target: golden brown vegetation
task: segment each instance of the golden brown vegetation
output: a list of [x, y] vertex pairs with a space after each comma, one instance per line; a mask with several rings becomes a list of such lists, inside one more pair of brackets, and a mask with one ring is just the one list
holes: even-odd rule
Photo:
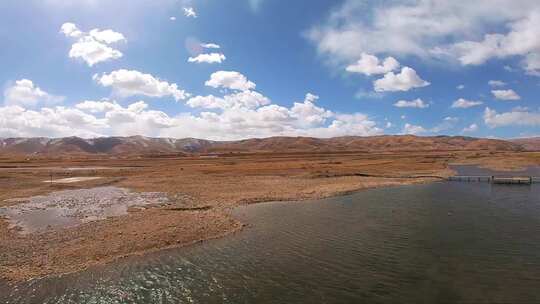
[[[61, 190], [112, 185], [140, 191], [157, 191], [167, 193], [179, 208], [164, 206], [131, 212], [127, 215], [59, 231], [52, 230], [37, 234], [23, 235], [8, 227], [7, 222], [0, 220], [0, 272], [4, 278], [18, 280], [40, 276], [75, 271], [121, 257], [173, 246], [182, 246], [197, 241], [221, 236], [239, 229], [242, 225], [230, 217], [230, 209], [237, 205], [263, 201], [312, 199], [326, 197], [374, 187], [419, 183], [435, 180], [454, 174], [447, 166], [451, 163], [474, 163], [497, 169], [516, 169], [523, 166], [540, 164], [540, 153], [468, 151], [450, 152], [419, 152], [379, 153], [351, 152], [319, 153], [278, 153], [230, 154], [169, 158], [147, 158], [133, 157], [125, 159], [108, 158], [50, 159], [0, 159], [0, 207], [17, 203], [6, 199], [31, 196]], [[87, 176], [98, 176], [103, 178], [72, 184], [52, 184], [45, 182], [52, 177], [57, 178]], [[183, 210], [191, 207], [208, 207], [198, 210]]]

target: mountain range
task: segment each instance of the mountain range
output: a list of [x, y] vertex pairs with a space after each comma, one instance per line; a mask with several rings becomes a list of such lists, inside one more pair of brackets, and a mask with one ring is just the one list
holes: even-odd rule
[[467, 137], [459, 136], [440, 136], [424, 137], [409, 135], [388, 135], [384, 136], [359, 137], [355, 136], [329, 138], [295, 137], [275, 137], [256, 139], [249, 139], [234, 141], [214, 141], [191, 138], [176, 139], [170, 138], [153, 138], [140, 136], [122, 137], [106, 137], [87, 139], [77, 137], [55, 138], [12, 138], [0, 139], [0, 155], [40, 155], [51, 156], [74, 155], [125, 155], [170, 154], [218, 153], [241, 152], [245, 153], [258, 152], [319, 152], [342, 151], [388, 152], [411, 151], [452, 151], [475, 150], [502, 151], [540, 151], [540, 138], [505, 140]]
[[540, 151], [540, 137], [533, 137], [529, 138], [521, 138], [509, 140], [512, 142], [522, 146], [526, 151]]

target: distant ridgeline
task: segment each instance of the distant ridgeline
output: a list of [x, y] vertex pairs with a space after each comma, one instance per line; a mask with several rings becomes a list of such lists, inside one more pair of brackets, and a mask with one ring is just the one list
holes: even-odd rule
[[[112, 155], [163, 154], [175, 154], [180, 155], [198, 153], [236, 153], [267, 152], [271, 153], [280, 152], [304, 152], [377, 151], [465, 151], [509, 151], [540, 150], [540, 139], [524, 139], [509, 141], [493, 139], [477, 138], [458, 136], [444, 136], [422, 137], [410, 135], [389, 135], [385, 136], [359, 137], [354, 136], [330, 138], [325, 139], [306, 137], [274, 137], [258, 139], [249, 139], [233, 141], [214, 141], [191, 138], [178, 139], [168, 138], [152, 138], [140, 136], [124, 137], [106, 137], [87, 139], [76, 137], [70, 137], [53, 139], [47, 138], [16, 138], [0, 139], [0, 154], [6, 155], [33, 155], [98, 154]], [[539, 143], [536, 150], [535, 142]]]

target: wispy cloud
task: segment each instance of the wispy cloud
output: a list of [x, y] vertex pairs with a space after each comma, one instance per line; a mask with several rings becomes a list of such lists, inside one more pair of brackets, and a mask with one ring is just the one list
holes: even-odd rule
[[186, 17], [193, 18], [197, 18], [198, 16], [194, 8], [192, 7], [183, 7], [184, 14]]

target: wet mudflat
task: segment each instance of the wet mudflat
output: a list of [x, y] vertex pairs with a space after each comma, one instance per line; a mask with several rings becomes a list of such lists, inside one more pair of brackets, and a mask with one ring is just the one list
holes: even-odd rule
[[539, 185], [525, 186], [493, 185], [485, 183], [470, 183], [442, 182], [432, 184], [375, 189], [335, 198], [295, 203], [265, 203], [236, 208], [233, 214], [243, 222], [251, 224], [249, 228], [232, 236], [186, 248], [169, 250], [137, 258], [131, 258], [76, 274], [36, 280], [0, 289], [0, 302], [11, 303], [433, 303], [540, 303], [540, 189]]
[[100, 179], [103, 177], [71, 177], [67, 178], [56, 179], [46, 180], [42, 181], [45, 183], [48, 183], [55, 184], [53, 183], [66, 184], [76, 183], [80, 182], [89, 181]]
[[59, 191], [44, 195], [10, 200], [13, 206], [0, 208], [0, 216], [6, 218], [10, 224], [10, 228], [19, 230], [23, 234], [42, 232], [48, 229], [60, 229], [72, 227], [88, 222], [102, 220], [111, 217], [126, 215], [130, 207], [162, 204], [168, 202], [167, 196], [162, 193], [137, 193], [123, 188], [113, 187], [97, 187], [95, 188]]

